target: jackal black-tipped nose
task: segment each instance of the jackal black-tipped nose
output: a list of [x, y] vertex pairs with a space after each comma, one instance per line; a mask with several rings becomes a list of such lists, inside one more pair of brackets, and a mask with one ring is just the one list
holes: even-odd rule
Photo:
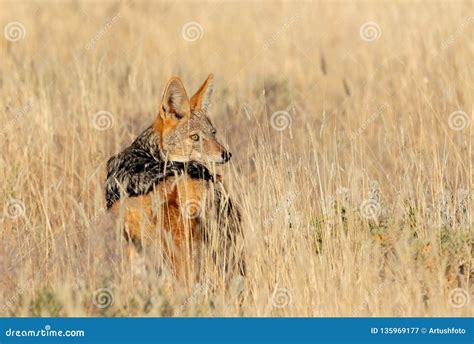
[[228, 162], [230, 159], [232, 155], [230, 152], [225, 151], [222, 153], [222, 157], [224, 161], [224, 162]]

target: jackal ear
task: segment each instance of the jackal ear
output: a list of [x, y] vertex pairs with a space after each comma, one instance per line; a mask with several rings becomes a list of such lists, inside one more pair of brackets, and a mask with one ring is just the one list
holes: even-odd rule
[[166, 87], [163, 96], [162, 103], [160, 111], [161, 116], [165, 117], [169, 114], [174, 114], [178, 118], [182, 118], [190, 115], [190, 104], [183, 84], [181, 80], [177, 77], [171, 78]]
[[215, 77], [211, 73], [206, 80], [199, 89], [192, 97], [190, 101], [192, 110], [197, 111], [203, 110], [205, 111], [209, 110], [211, 97], [213, 90], [213, 78]]

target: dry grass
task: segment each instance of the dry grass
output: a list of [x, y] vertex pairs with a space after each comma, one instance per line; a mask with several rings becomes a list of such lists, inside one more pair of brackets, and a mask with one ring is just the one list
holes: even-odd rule
[[[232, 316], [472, 316], [473, 268], [472, 175], [473, 34], [474, 24], [471, 2], [352, 2], [236, 2], [180, 3], [143, 1], [131, 2], [0, 2], [0, 28], [15, 20], [25, 26], [25, 38], [13, 43], [0, 36], [0, 147], [0, 208], [5, 210], [0, 216], [0, 316], [52, 315], [161, 316], [165, 315]], [[153, 269], [142, 275], [133, 272], [125, 259], [122, 234], [104, 230], [102, 185], [105, 159], [126, 147], [137, 134], [151, 123], [167, 79], [174, 74], [181, 76], [189, 90], [194, 91], [211, 71], [217, 76], [212, 117], [234, 156], [224, 175], [232, 194], [241, 206], [244, 219], [248, 274], [244, 281], [225, 282], [213, 275], [211, 266], [205, 266], [204, 279], [191, 293], [171, 279], [148, 258]], [[196, 20], [203, 28], [203, 37], [192, 43], [182, 38], [182, 26]], [[102, 110], [113, 113], [114, 127], [101, 131], [93, 127], [93, 115]], [[363, 22], [376, 21], [382, 34], [373, 42], [362, 40], [359, 30]], [[274, 111], [287, 111], [292, 126], [279, 132], [270, 125]], [[90, 300], [100, 288], [107, 288], [114, 303], [101, 309]], [[469, 122], [459, 132], [449, 127], [450, 113], [461, 110]]]

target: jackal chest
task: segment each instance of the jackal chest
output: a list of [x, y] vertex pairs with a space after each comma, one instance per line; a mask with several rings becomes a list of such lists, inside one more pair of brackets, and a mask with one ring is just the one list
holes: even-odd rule
[[187, 176], [170, 177], [155, 188], [154, 192], [141, 196], [127, 199], [123, 205], [124, 218], [126, 234], [135, 242], [143, 244], [168, 237], [178, 246], [187, 241], [200, 239], [200, 225], [202, 217], [205, 216], [209, 195], [209, 186], [207, 181], [191, 178]]

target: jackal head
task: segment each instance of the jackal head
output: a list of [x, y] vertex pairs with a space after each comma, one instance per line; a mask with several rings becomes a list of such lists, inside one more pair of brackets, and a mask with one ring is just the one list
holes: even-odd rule
[[220, 164], [229, 161], [231, 155], [217, 139], [217, 131], [208, 116], [210, 105], [210, 100], [213, 89], [213, 75], [211, 74], [195, 94], [189, 99], [182, 82], [178, 77], [171, 78], [165, 89], [159, 112], [153, 126], [159, 135], [160, 139], [161, 150], [164, 158], [170, 161], [184, 162], [195, 161], [205, 164], [211, 162]]

